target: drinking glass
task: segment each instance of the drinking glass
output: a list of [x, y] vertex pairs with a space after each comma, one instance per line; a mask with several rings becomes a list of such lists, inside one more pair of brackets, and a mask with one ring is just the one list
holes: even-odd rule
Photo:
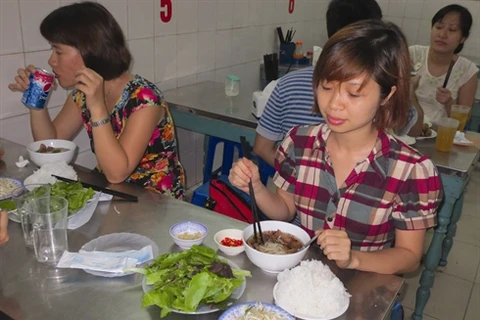
[[458, 131], [463, 131], [467, 122], [469, 113], [470, 113], [471, 108], [467, 106], [461, 105], [453, 105], [451, 111], [451, 118], [456, 119], [459, 121]]
[[451, 148], [453, 144], [454, 138], [460, 122], [456, 119], [450, 118], [442, 118], [438, 123], [438, 129], [435, 148], [441, 152], [450, 152]]
[[29, 217], [26, 209], [28, 202], [35, 198], [48, 197], [50, 196], [51, 186], [47, 184], [29, 184], [22, 187], [17, 188], [13, 193], [12, 199], [15, 203], [17, 215], [21, 223], [25, 244], [28, 247], [33, 248], [33, 239], [32, 235], [33, 231], [32, 224]]
[[30, 201], [27, 206], [27, 211], [33, 227], [33, 241], [35, 254], [37, 261], [51, 265], [55, 265], [60, 259], [64, 251], [68, 249], [67, 231], [68, 213], [68, 202], [64, 197], [51, 196], [47, 197], [37, 198]]

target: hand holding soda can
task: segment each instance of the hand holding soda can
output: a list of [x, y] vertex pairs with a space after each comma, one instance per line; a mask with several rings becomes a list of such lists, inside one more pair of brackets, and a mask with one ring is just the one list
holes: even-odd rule
[[41, 68], [35, 68], [34, 72], [30, 73], [29, 78], [29, 85], [28, 89], [24, 91], [21, 102], [26, 106], [33, 109], [43, 109], [49, 96], [51, 90], [54, 84], [55, 75]]

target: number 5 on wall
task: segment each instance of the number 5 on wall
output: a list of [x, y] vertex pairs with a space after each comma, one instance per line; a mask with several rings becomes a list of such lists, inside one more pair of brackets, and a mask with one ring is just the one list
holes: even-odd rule
[[289, 0], [289, 4], [288, 11], [291, 15], [294, 11], [295, 3], [295, 0]]
[[164, 10], [161, 10], [160, 13], [160, 18], [162, 22], [167, 23], [171, 20], [172, 16], [172, 0], [160, 0], [160, 8]]

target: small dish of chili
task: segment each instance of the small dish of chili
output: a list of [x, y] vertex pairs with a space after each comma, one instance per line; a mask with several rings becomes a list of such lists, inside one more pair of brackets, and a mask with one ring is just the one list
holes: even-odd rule
[[230, 256], [234, 256], [239, 254], [244, 251], [244, 244], [242, 238], [243, 231], [238, 229], [225, 229], [218, 232], [214, 235], [214, 240], [218, 247], [220, 251], [222, 251], [225, 255]]

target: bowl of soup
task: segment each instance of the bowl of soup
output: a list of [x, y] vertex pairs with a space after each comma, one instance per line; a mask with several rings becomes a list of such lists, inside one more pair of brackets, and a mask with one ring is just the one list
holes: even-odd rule
[[48, 140], [42, 140], [31, 143], [27, 146], [27, 151], [30, 159], [33, 163], [39, 167], [47, 163], [58, 162], [66, 162], [68, 165], [74, 158], [77, 146], [74, 142], [66, 140], [56, 139], [50, 139]]
[[261, 225], [264, 241], [263, 245], [259, 239], [255, 239], [253, 225], [249, 225], [243, 232], [242, 239], [244, 242], [245, 253], [251, 262], [258, 267], [267, 272], [274, 273], [278, 273], [287, 269], [295, 267], [303, 258], [307, 252], [308, 248], [301, 249], [310, 239], [308, 233], [301, 228], [291, 223], [279, 221], [261, 221]]

